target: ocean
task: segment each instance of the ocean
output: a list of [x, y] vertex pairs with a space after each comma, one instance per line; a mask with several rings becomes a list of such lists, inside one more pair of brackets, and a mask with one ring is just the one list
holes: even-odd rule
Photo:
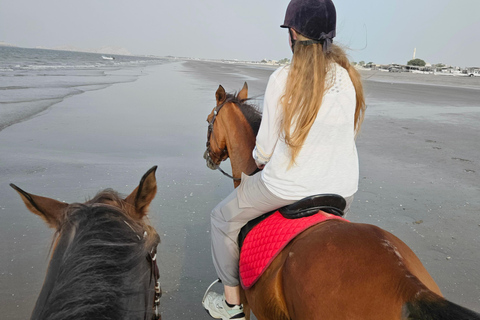
[[11, 47], [0, 46], [0, 131], [13, 124], [30, 118], [72, 95], [80, 94], [87, 91], [105, 88], [115, 83], [132, 82], [142, 75], [143, 67], [154, 64], [164, 64], [168, 59], [148, 57], [130, 56], [119, 56], [103, 55], [107, 57], [113, 57], [113, 60], [103, 58], [101, 54], [52, 50]]

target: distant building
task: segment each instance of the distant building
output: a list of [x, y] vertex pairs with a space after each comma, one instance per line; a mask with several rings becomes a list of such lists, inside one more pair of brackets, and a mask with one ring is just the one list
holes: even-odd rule
[[434, 65], [428, 63], [424, 66], [405, 65], [393, 63], [385, 65], [370, 63], [363, 66], [359, 64], [355, 64], [355, 68], [363, 70], [375, 70], [387, 72], [407, 72], [425, 74], [447, 75], [458, 76], [466, 76], [475, 77], [480, 76], [480, 67], [473, 67], [463, 68], [450, 66], [446, 66], [442, 64]]

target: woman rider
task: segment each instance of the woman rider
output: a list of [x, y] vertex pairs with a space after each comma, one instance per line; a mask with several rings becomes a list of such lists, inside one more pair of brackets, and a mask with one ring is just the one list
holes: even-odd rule
[[215, 207], [211, 214], [212, 255], [217, 274], [224, 286], [224, 295], [209, 291], [203, 302], [205, 308], [214, 319], [244, 319], [243, 307], [240, 302], [238, 266], [239, 262], [239, 252], [237, 238], [240, 230], [248, 221], [268, 212], [314, 194], [339, 194], [347, 200], [347, 212], [358, 187], [359, 168], [355, 139], [364, 117], [365, 103], [360, 76], [350, 63], [344, 51], [332, 42], [336, 32], [336, 11], [332, 0], [291, 0], [287, 9], [283, 28], [288, 28], [293, 56], [291, 65], [279, 68], [270, 77], [265, 93], [263, 115], [253, 155], [257, 165], [262, 171], [250, 177], [242, 174], [242, 182], [229, 196]]

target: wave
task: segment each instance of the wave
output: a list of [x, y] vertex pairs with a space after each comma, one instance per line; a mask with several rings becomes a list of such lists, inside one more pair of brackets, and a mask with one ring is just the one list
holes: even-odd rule
[[100, 90], [117, 83], [133, 82], [143, 74], [143, 67], [156, 64], [162, 64], [170, 61], [166, 59], [120, 56], [113, 60], [101, 60], [102, 55], [70, 52], [59, 52], [48, 50], [38, 50], [17, 48], [8, 50], [0, 47], [0, 89], [1, 93], [0, 100], [0, 131], [13, 124], [29, 119], [46, 110], [53, 105], [71, 96], [93, 90]]

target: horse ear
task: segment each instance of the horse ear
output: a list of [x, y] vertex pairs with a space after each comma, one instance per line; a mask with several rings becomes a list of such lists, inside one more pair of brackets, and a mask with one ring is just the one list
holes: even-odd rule
[[238, 92], [237, 99], [240, 101], [244, 101], [248, 99], [248, 87], [247, 82], [245, 82], [243, 87], [239, 93]]
[[65, 211], [69, 204], [52, 199], [31, 194], [30, 194], [13, 184], [9, 185], [18, 192], [26, 206], [28, 210], [37, 215], [41, 217], [50, 227], [54, 228], [59, 229], [63, 222]]
[[147, 214], [149, 206], [151, 202], [154, 198], [156, 194], [157, 189], [157, 185], [155, 175], [156, 170], [158, 166], [154, 166], [145, 173], [137, 187], [125, 200], [129, 204], [134, 208], [133, 218], [137, 219], [141, 219]]
[[223, 103], [226, 99], [226, 93], [224, 88], [220, 85], [216, 92], [215, 97], [216, 95], [217, 106]]

